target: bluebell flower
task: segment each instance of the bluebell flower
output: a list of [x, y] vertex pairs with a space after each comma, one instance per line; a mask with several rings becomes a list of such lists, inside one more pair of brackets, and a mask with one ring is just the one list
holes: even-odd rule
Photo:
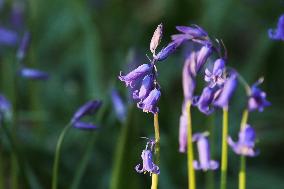
[[12, 107], [10, 102], [4, 95], [0, 94], [0, 122], [3, 116], [11, 113], [11, 107]]
[[212, 107], [212, 103], [214, 99], [215, 94], [215, 90], [207, 86], [207, 87], [204, 88], [200, 96], [201, 97], [195, 97], [193, 105], [197, 106], [199, 110], [203, 113], [207, 115], [211, 114], [214, 110], [214, 107]]
[[280, 40], [284, 41], [284, 14], [280, 16], [278, 21], [277, 28], [275, 29], [269, 29], [268, 32], [269, 37], [274, 40]]
[[196, 66], [197, 64], [197, 60], [196, 62], [197, 55], [195, 52], [191, 52], [191, 53], [186, 59], [183, 67], [182, 76], [182, 81], [184, 97], [187, 102], [187, 100], [191, 101], [193, 100], [194, 92], [196, 85], [196, 76], [198, 71]]
[[117, 90], [113, 89], [111, 92], [111, 96], [112, 102], [116, 115], [118, 119], [118, 120], [122, 122], [126, 120], [127, 113], [127, 109], [122, 99]]
[[236, 142], [234, 142], [231, 138], [230, 136], [228, 139], [228, 143], [229, 145], [236, 154], [241, 155], [252, 157], [253, 157], [259, 154], [259, 152], [258, 150], [254, 150], [256, 136], [255, 135], [255, 131], [251, 126], [247, 124], [244, 128], [243, 127], [239, 133], [239, 140]]
[[91, 130], [96, 129], [99, 127], [97, 126], [92, 123], [80, 121], [76, 121], [78, 122], [74, 122], [73, 125], [74, 128], [85, 130]]
[[154, 78], [153, 74], [148, 74], [150, 75], [146, 75], [143, 80], [141, 86], [139, 90], [135, 90], [133, 93], [133, 99], [138, 99], [143, 100], [147, 97], [154, 87]]
[[205, 171], [210, 170], [215, 170], [219, 167], [219, 163], [217, 161], [213, 160], [211, 160], [210, 155], [210, 146], [208, 138], [207, 139], [208, 133], [196, 133], [195, 135], [194, 133], [192, 140], [195, 142], [197, 142], [198, 153], [199, 157], [199, 163], [196, 159], [194, 162], [194, 168], [197, 170], [201, 170]]
[[79, 122], [79, 120], [83, 117], [88, 115], [92, 115], [96, 113], [101, 106], [102, 104], [102, 102], [97, 100], [93, 100], [89, 101], [80, 107], [74, 114], [71, 120], [71, 122], [73, 125], [78, 122]]
[[14, 1], [12, 5], [11, 16], [11, 23], [14, 27], [15, 29], [19, 30], [23, 28], [24, 22], [24, 2], [20, 1]]
[[164, 60], [176, 50], [177, 46], [177, 44], [173, 42], [170, 43], [164, 48], [155, 56], [154, 57], [155, 60], [158, 61], [162, 61]]
[[141, 155], [142, 161], [143, 163], [141, 168], [141, 164], [138, 164], [135, 168], [135, 170], [139, 173], [144, 173], [149, 172], [151, 176], [152, 173], [157, 174], [161, 173], [160, 172], [160, 171], [158, 166], [154, 164], [152, 156], [152, 154], [151, 150], [144, 149], [146, 150], [143, 150]]
[[181, 32], [185, 34], [187, 34], [191, 36], [193, 37], [191, 38], [198, 38], [207, 37], [208, 35], [206, 31], [204, 29], [197, 25], [193, 25], [192, 27], [186, 26], [176, 26], [176, 29]]
[[196, 70], [199, 70], [206, 62], [209, 57], [212, 53], [213, 51], [212, 46], [211, 44], [207, 44], [203, 46], [199, 51], [197, 56], [197, 60], [195, 61], [197, 61]]
[[158, 101], [161, 95], [161, 92], [156, 88], [152, 90], [149, 94], [144, 100], [137, 103], [137, 107], [141, 109], [143, 109], [143, 111], [148, 113], [149, 112], [153, 113], [154, 114], [158, 113], [159, 109], [157, 106]]
[[250, 94], [248, 102], [248, 107], [249, 111], [259, 110], [257, 111], [262, 112], [264, 109], [266, 107], [272, 104], [270, 102], [266, 100], [266, 93], [258, 88], [258, 85], [262, 82], [257, 82], [251, 87]]
[[210, 69], [205, 69], [205, 81], [209, 83], [209, 87], [213, 88], [217, 85], [218, 86], [222, 86], [224, 84], [225, 80], [224, 72], [225, 70], [225, 60], [221, 58], [218, 58], [214, 63], [213, 69], [212, 72], [208, 70]]
[[49, 77], [48, 73], [47, 73], [43, 71], [38, 70], [29, 68], [21, 68], [19, 71], [19, 75], [22, 77], [35, 80], [45, 80], [49, 78]]
[[233, 94], [236, 88], [237, 84], [237, 73], [233, 71], [229, 77], [225, 82], [223, 87], [220, 89], [219, 90], [216, 94], [218, 93], [218, 95], [214, 101], [214, 105], [218, 107], [225, 108], [227, 108], [229, 104], [229, 101]]
[[149, 64], [142, 64], [137, 68], [126, 75], [124, 76], [120, 74], [119, 79], [124, 82], [125, 82], [126, 86], [130, 86], [131, 88], [135, 86], [135, 82], [138, 82], [136, 81], [143, 78], [147, 75], [153, 71], [153, 65]]
[[17, 56], [18, 60], [22, 60], [25, 56], [29, 46], [31, 38], [31, 36], [29, 32], [25, 32], [22, 39], [20, 43], [20, 45], [17, 52]]
[[185, 106], [185, 103], [183, 103], [182, 110], [182, 115], [180, 116], [179, 125], [179, 152], [184, 153], [186, 152], [187, 146], [187, 136], [188, 128], [187, 130], [188, 124], [188, 117]]
[[11, 46], [15, 46], [18, 42], [18, 35], [15, 31], [11, 30], [1, 27], [0, 28], [0, 45]]

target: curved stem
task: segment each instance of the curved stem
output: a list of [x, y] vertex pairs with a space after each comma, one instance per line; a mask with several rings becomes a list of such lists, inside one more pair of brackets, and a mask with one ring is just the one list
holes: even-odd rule
[[[245, 189], [246, 187], [246, 157], [242, 155], [241, 157], [240, 155], [240, 162], [239, 179], [239, 189]], [[244, 128], [247, 122], [248, 118], [248, 110], [245, 110], [243, 113], [241, 124], [241, 131]]]
[[228, 146], [227, 142], [228, 134], [228, 108], [226, 107], [224, 108], [223, 109], [223, 121], [222, 138], [222, 149], [221, 166], [221, 178], [220, 189], [226, 189], [227, 180], [227, 176], [228, 158]]
[[[156, 114], [158, 113], [154, 114], [154, 123], [155, 139], [155, 157], [156, 161], [155, 164], [158, 165], [159, 165], [160, 155], [160, 136], [159, 129], [158, 114]], [[157, 189], [158, 187], [158, 174], [152, 174], [152, 182], [151, 189]]]
[[188, 101], [186, 105], [187, 117], [188, 117], [187, 138], [187, 149], [188, 163], [187, 161], [188, 167], [188, 185], [189, 189], [194, 189], [196, 188], [195, 179], [195, 173], [193, 165], [194, 157], [193, 147], [192, 142], [192, 130], [191, 113], [191, 103]]
[[62, 131], [58, 139], [55, 153], [55, 157], [53, 166], [52, 183], [52, 189], [57, 189], [58, 172], [59, 161], [60, 155], [60, 151], [65, 135], [71, 126], [71, 124], [67, 124]]

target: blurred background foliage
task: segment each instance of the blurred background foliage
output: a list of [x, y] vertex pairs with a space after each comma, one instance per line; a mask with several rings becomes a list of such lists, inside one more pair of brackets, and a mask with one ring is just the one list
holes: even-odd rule
[[[264, 113], [252, 113], [248, 122], [255, 127], [259, 141], [257, 145], [261, 152], [260, 156], [247, 160], [248, 176], [247, 184], [249, 189], [284, 189], [284, 147], [284, 100], [282, 95], [284, 91], [283, 79], [284, 63], [284, 42], [270, 40], [267, 35], [267, 29], [276, 27], [278, 17], [284, 11], [284, 0], [229, 0], [225, 1], [203, 0], [198, 1], [180, 0], [158, 0], [154, 1], [118, 0], [5, 0], [0, 9], [0, 26], [10, 27], [9, 17], [15, 3], [23, 7], [25, 24], [19, 33], [29, 29], [32, 35], [32, 42], [25, 60], [26, 64], [49, 72], [51, 77], [46, 81], [32, 81], [18, 77], [16, 73], [17, 62], [15, 56], [17, 48], [0, 46], [0, 91], [12, 101], [16, 130], [17, 145], [21, 153], [21, 158], [25, 165], [25, 172], [19, 172], [19, 188], [50, 188], [53, 159], [57, 138], [64, 125], [68, 123], [74, 111], [87, 100], [94, 99], [103, 100], [103, 107], [95, 117], [95, 123], [101, 126], [99, 130], [92, 132], [86, 132], [74, 129], [69, 132], [64, 142], [60, 164], [59, 188], [109, 188], [117, 150], [123, 154], [122, 167], [119, 171], [120, 178], [117, 182], [117, 188], [150, 188], [150, 176], [136, 173], [133, 167], [141, 161], [140, 154], [146, 142], [138, 137], [153, 137], [153, 116], [138, 110], [133, 102], [129, 102], [128, 117], [126, 122], [121, 124], [116, 117], [110, 98], [110, 92], [113, 87], [119, 90], [126, 102], [129, 101], [128, 91], [117, 78], [120, 71], [127, 72], [129, 63], [142, 64], [148, 61], [145, 54], [149, 52], [149, 43], [154, 30], [159, 23], [163, 22], [165, 30], [162, 45], [166, 45], [170, 40], [170, 35], [176, 33], [175, 26], [197, 24], [206, 29], [210, 35], [223, 40], [229, 52], [229, 65], [238, 69], [249, 83], [253, 83], [261, 76], [266, 77], [262, 88], [267, 92], [268, 100], [272, 102], [272, 106], [267, 108]], [[184, 57], [184, 50], [180, 49], [173, 56], [158, 65], [159, 79], [162, 89], [162, 95], [159, 105], [160, 109], [161, 149], [161, 163], [160, 188], [182, 189], [187, 188], [186, 155], [178, 153], [178, 128], [182, 102], [181, 73]], [[193, 114], [193, 131], [212, 130], [212, 152], [215, 159], [220, 160], [221, 126], [221, 112], [217, 111], [213, 116], [206, 117], [194, 109]], [[242, 111], [245, 106], [244, 91], [240, 88], [234, 97], [230, 110], [230, 134], [235, 138], [238, 132]], [[1, 130], [1, 147], [2, 159], [5, 164], [1, 164], [7, 184], [11, 173], [11, 159], [9, 146]], [[229, 149], [229, 189], [237, 188], [239, 158]], [[205, 188], [211, 173], [199, 173], [197, 175], [199, 188]], [[216, 187], [219, 181], [220, 171], [214, 173]]]

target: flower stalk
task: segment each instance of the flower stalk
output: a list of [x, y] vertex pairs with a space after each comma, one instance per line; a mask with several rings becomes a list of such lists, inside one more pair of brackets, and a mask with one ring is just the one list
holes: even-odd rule
[[195, 173], [193, 164], [194, 156], [193, 152], [192, 137], [192, 131], [191, 114], [191, 103], [189, 100], [186, 105], [186, 109], [188, 116], [188, 125], [187, 130], [188, 128], [187, 139], [187, 147], [188, 165], [188, 183], [189, 189], [194, 189], [196, 188], [195, 179]]
[[52, 180], [52, 189], [57, 189], [58, 172], [59, 166], [60, 152], [63, 141], [65, 136], [67, 132], [71, 127], [72, 126], [70, 123], [66, 125], [62, 131], [58, 139], [56, 147], [55, 156], [53, 167]]
[[[239, 179], [239, 189], [245, 189], [246, 187], [246, 157], [243, 155], [241, 155], [240, 158], [240, 162]], [[248, 118], [248, 110], [246, 109], [243, 113], [241, 124], [241, 131], [244, 128], [247, 122]]]
[[[155, 140], [155, 163], [158, 167], [159, 163], [160, 157], [159, 158], [160, 154], [160, 139], [159, 126], [158, 117], [158, 113], [154, 114], [154, 124]], [[154, 174], [153, 172], [152, 177], [152, 182], [151, 189], [157, 189], [158, 187], [158, 174]]]
[[228, 134], [228, 109], [229, 108], [225, 107], [223, 109], [223, 121], [222, 138], [222, 148], [221, 165], [221, 178], [220, 189], [226, 189], [227, 180], [227, 176], [228, 158], [228, 146], [227, 142]]

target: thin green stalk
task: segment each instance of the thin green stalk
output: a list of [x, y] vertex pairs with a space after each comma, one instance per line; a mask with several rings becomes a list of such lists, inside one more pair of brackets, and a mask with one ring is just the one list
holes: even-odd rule
[[4, 172], [4, 168], [5, 162], [4, 155], [2, 149], [0, 149], [0, 189], [5, 189], [5, 185], [4, 181], [5, 183]]
[[[214, 156], [215, 152], [215, 134], [214, 130], [215, 126], [214, 121], [214, 115], [210, 115], [212, 116], [209, 116], [208, 123], [207, 122], [209, 133], [211, 134], [209, 135], [210, 147], [212, 156]], [[206, 183], [205, 188], [208, 189], [214, 189], [215, 186], [214, 173], [215, 175], [214, 171], [207, 171], [206, 174]]]
[[[156, 114], [158, 113], [154, 114], [154, 123], [155, 139], [155, 155], [156, 165], [159, 165], [160, 155], [160, 136], [159, 129], [158, 114]], [[152, 174], [152, 182], [151, 189], [157, 189], [158, 187], [158, 174]]]
[[196, 188], [195, 177], [195, 173], [193, 163], [194, 158], [194, 154], [192, 142], [192, 129], [191, 112], [191, 102], [188, 101], [186, 105], [186, 109], [188, 117], [188, 125], [187, 130], [188, 128], [187, 137], [187, 149], [188, 163], [187, 161], [188, 167], [188, 185], [189, 189], [194, 189]]
[[67, 124], [62, 131], [58, 139], [55, 153], [55, 157], [53, 166], [52, 183], [52, 189], [57, 189], [57, 185], [58, 175], [59, 164], [60, 152], [63, 141], [65, 136], [67, 132], [71, 127], [71, 124]]
[[[121, 177], [123, 176], [122, 172], [123, 164], [125, 157], [127, 154], [127, 146], [126, 148], [129, 133], [130, 125], [131, 115], [128, 115], [127, 118], [126, 122], [123, 123], [122, 126], [117, 145], [115, 155], [114, 165], [111, 179], [110, 188], [111, 189], [119, 189], [120, 187], [120, 183], [123, 178]], [[130, 113], [132, 112], [130, 111], [129, 111]]]
[[[240, 155], [240, 162], [239, 179], [239, 189], [245, 189], [246, 187], [246, 157], [242, 155], [241, 157]], [[245, 110], [243, 113], [241, 124], [241, 131], [244, 128], [247, 122], [248, 118], [248, 110]]]
[[223, 108], [223, 121], [222, 138], [222, 149], [221, 166], [221, 176], [220, 189], [226, 189], [227, 180], [227, 176], [228, 158], [228, 146], [227, 142], [228, 134], [228, 108], [224, 107], [226, 108]]

